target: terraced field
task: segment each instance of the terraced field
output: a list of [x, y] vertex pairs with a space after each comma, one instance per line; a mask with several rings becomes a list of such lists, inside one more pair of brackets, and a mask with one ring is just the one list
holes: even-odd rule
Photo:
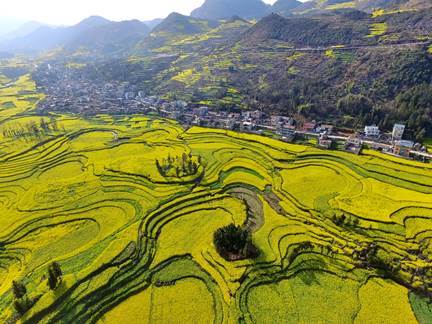
[[[21, 94], [12, 89], [0, 89], [2, 102], [14, 102], [16, 107], [3, 107], [0, 111], [0, 248], [0, 322], [13, 322], [20, 319], [13, 305], [12, 280], [20, 281], [27, 286], [27, 295], [37, 302], [20, 320], [25, 323], [142, 323], [149, 322], [172, 323], [285, 323], [292, 322], [315, 323], [431, 323], [432, 308], [427, 297], [431, 293], [432, 225], [432, 166], [389, 157], [368, 150], [361, 156], [284, 143], [260, 136], [200, 128], [183, 129], [175, 122], [138, 116], [119, 117], [101, 116], [89, 119], [63, 115], [37, 116], [33, 105], [43, 96], [36, 93], [32, 82], [25, 78], [10, 87], [23, 87]], [[213, 244], [213, 232], [229, 223], [244, 224], [253, 231], [253, 242], [260, 251], [258, 259], [228, 262], [218, 255]], [[156, 160], [183, 156], [197, 156], [201, 161], [197, 171], [182, 177], [165, 177], [158, 170]], [[47, 285], [46, 272], [51, 261], [58, 261], [64, 274], [62, 284], [52, 292]], [[13, 132], [32, 122], [37, 125], [49, 123], [36, 134]]]

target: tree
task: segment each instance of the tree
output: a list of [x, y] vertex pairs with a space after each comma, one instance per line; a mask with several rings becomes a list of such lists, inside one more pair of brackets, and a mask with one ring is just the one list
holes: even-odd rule
[[214, 234], [214, 243], [219, 254], [227, 260], [232, 261], [254, 256], [257, 254], [257, 249], [252, 245], [251, 235], [249, 231], [233, 224], [218, 229]]
[[60, 266], [59, 263], [55, 262], [53, 262], [52, 265], [51, 265], [54, 272], [57, 277], [57, 278], [61, 278], [63, 274]]
[[159, 161], [160, 160], [156, 160], [156, 166], [158, 170], [161, 175], [164, 175], [164, 173]]
[[53, 131], [58, 131], [59, 129], [58, 130], [58, 125], [56, 119], [52, 118], [50, 120], [51, 126]]
[[364, 116], [372, 111], [373, 105], [371, 101], [365, 96], [359, 95], [348, 94], [348, 95], [340, 99], [337, 104], [337, 108], [344, 113], [348, 114], [352, 116]]
[[26, 313], [33, 305], [35, 301], [34, 299], [29, 299], [27, 296], [27, 290], [25, 286], [22, 282], [17, 281], [13, 281], [12, 286], [13, 293], [14, 297], [14, 301], [13, 303], [14, 307], [19, 314], [22, 315]]
[[24, 315], [30, 307], [29, 308], [29, 303], [28, 299], [24, 299], [22, 300], [15, 300], [14, 303], [14, 307], [16, 310], [20, 315]]
[[54, 290], [62, 280], [62, 272], [60, 266], [57, 262], [54, 262], [49, 266], [48, 271], [48, 284], [51, 290]]
[[22, 298], [27, 292], [26, 288], [24, 284], [18, 281], [13, 281], [12, 285], [13, 293], [15, 298], [18, 299]]
[[44, 131], [42, 132], [46, 133], [50, 131], [49, 125], [45, 120], [44, 118], [41, 118], [40, 123], [40, 128]]

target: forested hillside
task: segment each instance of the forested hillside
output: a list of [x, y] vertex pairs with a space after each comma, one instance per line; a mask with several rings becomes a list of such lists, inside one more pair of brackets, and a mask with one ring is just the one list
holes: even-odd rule
[[[222, 109], [257, 108], [295, 115], [308, 119], [335, 120], [342, 126], [352, 127], [374, 122], [387, 129], [396, 121], [408, 119], [409, 128], [417, 130], [410, 135], [418, 138], [432, 134], [430, 106], [428, 100], [432, 77], [432, 10], [408, 12], [396, 12], [372, 15], [356, 10], [337, 10], [322, 15], [285, 18], [275, 14], [269, 15], [254, 25], [238, 17], [217, 22], [176, 15], [171, 15], [134, 49], [134, 59], [118, 60], [100, 63], [101, 67], [88, 65], [86, 69], [90, 78], [122, 79], [139, 85], [146, 93], [181, 99]], [[418, 100], [408, 102], [402, 99], [410, 93], [415, 93]]]

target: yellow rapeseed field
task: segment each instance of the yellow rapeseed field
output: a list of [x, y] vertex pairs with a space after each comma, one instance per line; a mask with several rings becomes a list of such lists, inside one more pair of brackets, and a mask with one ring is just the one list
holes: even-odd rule
[[[367, 150], [359, 156], [337, 151], [323, 151], [311, 146], [291, 144], [258, 135], [195, 127], [185, 130], [174, 121], [143, 116], [116, 116], [100, 115], [86, 118], [64, 114], [37, 115], [35, 106], [45, 95], [38, 93], [30, 75], [25, 75], [0, 90], [0, 322], [9, 322], [20, 318], [22, 323], [74, 322], [124, 323], [268, 323], [300, 322], [305, 323], [414, 323], [431, 315], [414, 291], [430, 292], [429, 264], [432, 257], [432, 171], [430, 165], [407, 161]], [[229, 262], [221, 257], [214, 246], [213, 237], [216, 230], [231, 223], [247, 227], [259, 255], [255, 258]], [[17, 298], [11, 288], [14, 280], [25, 285], [30, 308], [21, 318], [16, 310]], [[55, 260], [64, 274], [61, 284], [53, 291], [47, 286], [48, 268]], [[382, 280], [383, 272], [397, 280]]]

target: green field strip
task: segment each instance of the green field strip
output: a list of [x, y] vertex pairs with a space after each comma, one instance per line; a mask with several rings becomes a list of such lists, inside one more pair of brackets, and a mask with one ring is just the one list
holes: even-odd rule
[[411, 305], [412, 308], [417, 319], [420, 324], [425, 324], [429, 322], [432, 317], [432, 308], [427, 298], [420, 296], [413, 292], [409, 292], [409, 298]]

